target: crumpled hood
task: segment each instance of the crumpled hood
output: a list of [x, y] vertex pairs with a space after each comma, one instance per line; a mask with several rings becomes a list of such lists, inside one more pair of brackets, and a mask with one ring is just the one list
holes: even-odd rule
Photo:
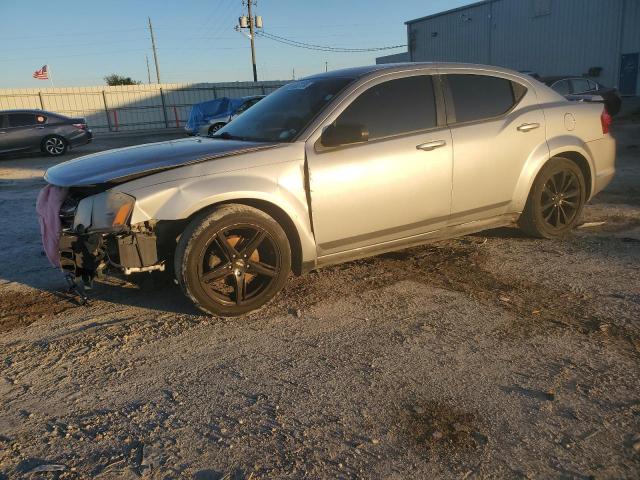
[[48, 183], [62, 187], [95, 185], [104, 183], [117, 184], [164, 170], [236, 154], [275, 147], [278, 143], [269, 143], [203, 138], [199, 137], [139, 145], [130, 147], [114, 149], [85, 156], [59, 164], [48, 169], [44, 177]]

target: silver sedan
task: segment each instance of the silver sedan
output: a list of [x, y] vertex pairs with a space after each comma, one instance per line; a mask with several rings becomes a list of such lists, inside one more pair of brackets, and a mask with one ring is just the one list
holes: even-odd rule
[[528, 75], [490, 66], [438, 63], [414, 63], [353, 68], [316, 75], [284, 85], [210, 138], [192, 138], [100, 153], [50, 168], [45, 177], [50, 184], [69, 189], [61, 211], [64, 232], [59, 243], [64, 270], [89, 280], [99, 269], [116, 268], [128, 273], [171, 268], [186, 295], [202, 310], [217, 315], [240, 315], [265, 305], [283, 286], [291, 270], [298, 275], [323, 266], [499, 226], [518, 224], [530, 236], [561, 239], [577, 224], [584, 204], [607, 185], [614, 175], [615, 142], [609, 133], [610, 118], [601, 105], [571, 102]]

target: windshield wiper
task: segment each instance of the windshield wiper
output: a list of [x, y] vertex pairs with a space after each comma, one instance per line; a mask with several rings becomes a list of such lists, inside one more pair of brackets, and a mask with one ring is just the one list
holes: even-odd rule
[[215, 138], [227, 140], [238, 140], [243, 141], [247, 139], [244, 137], [232, 135], [227, 132], [221, 132], [223, 133], [213, 135], [209, 138]]

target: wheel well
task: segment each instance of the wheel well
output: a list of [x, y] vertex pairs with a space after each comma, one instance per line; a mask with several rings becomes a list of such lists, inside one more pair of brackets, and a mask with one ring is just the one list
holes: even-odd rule
[[41, 139], [41, 144], [40, 142], [41, 147], [43, 147], [46, 140], [50, 138], [59, 138], [63, 140], [65, 142], [67, 142], [66, 138], [64, 136], [57, 134], [48, 134]]
[[209, 205], [195, 212], [186, 219], [172, 222], [172, 232], [169, 236], [176, 239], [176, 243], [184, 230], [194, 217], [206, 210], [213, 210], [222, 205], [229, 204], [240, 204], [250, 206], [264, 212], [276, 220], [286, 233], [291, 248], [292, 260], [292, 270], [298, 276], [302, 273], [302, 250], [300, 238], [297, 230], [293, 222], [287, 213], [275, 204], [266, 201], [255, 199], [235, 199], [210, 205]]
[[585, 180], [585, 184], [587, 189], [586, 196], [587, 200], [591, 195], [592, 181], [592, 177], [591, 170], [589, 164], [587, 160], [584, 156], [577, 152], [573, 151], [569, 151], [556, 154], [555, 157], [563, 157], [568, 159], [574, 162], [581, 170], [583, 174]]

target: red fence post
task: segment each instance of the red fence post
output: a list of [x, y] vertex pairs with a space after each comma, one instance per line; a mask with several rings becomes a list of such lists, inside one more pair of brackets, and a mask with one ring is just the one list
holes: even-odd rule
[[176, 123], [176, 128], [179, 128], [180, 126], [179, 119], [176, 106], [174, 104], [173, 107]]

